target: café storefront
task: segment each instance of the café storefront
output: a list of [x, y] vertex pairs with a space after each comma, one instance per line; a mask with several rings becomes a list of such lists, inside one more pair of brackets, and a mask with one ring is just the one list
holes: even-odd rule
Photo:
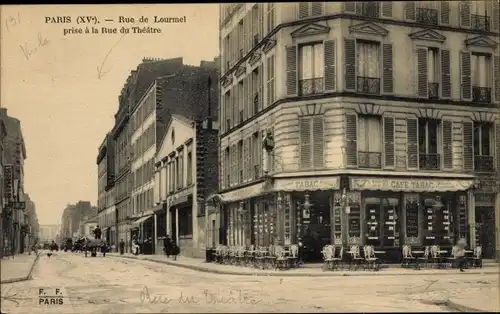
[[444, 248], [451, 247], [460, 238], [466, 238], [470, 244], [471, 237], [469, 225], [471, 189], [474, 185], [474, 179], [396, 178], [350, 177], [349, 205], [350, 209], [347, 214], [348, 244], [372, 245], [379, 248], [399, 250], [402, 245], [420, 246], [433, 245], [439, 245]]

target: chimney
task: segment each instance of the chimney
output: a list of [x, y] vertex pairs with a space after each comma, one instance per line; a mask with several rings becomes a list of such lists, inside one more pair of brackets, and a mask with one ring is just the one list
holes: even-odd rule
[[0, 108], [0, 116], [2, 117], [6, 117], [7, 115], [7, 108], [2, 108], [4, 107]]
[[212, 130], [212, 121], [211, 96], [211, 86], [212, 84], [210, 74], [208, 77], [207, 91], [208, 93], [208, 111], [207, 124], [207, 128], [208, 130]]

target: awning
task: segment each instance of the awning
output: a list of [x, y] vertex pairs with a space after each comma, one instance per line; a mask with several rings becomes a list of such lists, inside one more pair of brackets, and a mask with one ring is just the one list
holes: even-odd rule
[[276, 179], [274, 186], [274, 190], [279, 191], [299, 191], [336, 190], [340, 189], [340, 180], [339, 176], [330, 176], [332, 177], [296, 178], [292, 178]]
[[372, 190], [389, 191], [412, 192], [444, 192], [461, 191], [469, 189], [475, 184], [474, 179], [393, 179], [381, 178], [359, 177], [350, 178], [350, 188], [353, 190]]
[[188, 203], [192, 202], [192, 195], [187, 195], [183, 196], [173, 199], [170, 204], [170, 207], [179, 205], [184, 203]]
[[217, 199], [220, 203], [224, 203], [233, 202], [258, 196], [265, 192], [265, 182], [261, 182], [256, 184], [255, 184], [232, 191], [224, 193], [211, 195], [211, 196], [207, 198], [207, 201]]
[[144, 216], [138, 219], [131, 224], [134, 226], [138, 226], [143, 223], [147, 220], [153, 216], [151, 215], [146, 215], [148, 216]]

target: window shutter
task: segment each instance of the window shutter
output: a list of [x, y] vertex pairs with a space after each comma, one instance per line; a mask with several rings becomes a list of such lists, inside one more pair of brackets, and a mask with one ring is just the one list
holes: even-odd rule
[[500, 102], [500, 55], [493, 56], [494, 60], [493, 59], [494, 67], [493, 72], [494, 90], [494, 101], [496, 102]]
[[500, 123], [497, 123], [496, 126], [496, 137], [495, 141], [496, 151], [496, 170], [497, 172], [500, 171]]
[[447, 120], [443, 120], [442, 125], [443, 148], [443, 165], [445, 169], [452, 169], [453, 167], [453, 163], [452, 140], [452, 121]]
[[259, 158], [259, 177], [262, 177], [263, 173], [263, 139], [266, 131], [262, 130], [260, 131], [259, 132], [259, 144], [258, 148], [260, 153]]
[[220, 166], [219, 171], [220, 175], [219, 180], [222, 188], [223, 190], [226, 186], [225, 181], [226, 176], [225, 169], [226, 171], [225, 164], [225, 155], [224, 153], [223, 158], [220, 158]]
[[252, 180], [253, 176], [252, 174], [253, 164], [252, 162], [253, 158], [252, 143], [251, 144], [252, 138], [251, 134], [250, 137], [247, 138], [247, 178], [249, 181]]
[[428, 98], [428, 73], [427, 48], [417, 48], [417, 93], [418, 97]]
[[393, 45], [391, 44], [383, 44], [383, 92], [386, 93], [393, 93]]
[[248, 81], [248, 76], [246, 76], [243, 80], [243, 104], [242, 108], [243, 112], [243, 119], [244, 121], [248, 119], [248, 115], [247, 117], [248, 111], [248, 85], [247, 87]]
[[416, 20], [416, 6], [415, 1], [406, 1], [405, 4], [405, 19], [413, 21]]
[[471, 122], [463, 122], [463, 147], [464, 169], [467, 170], [473, 170], [474, 159], [473, 154], [473, 123]]
[[357, 15], [361, 15], [363, 14], [363, 10], [364, 4], [363, 2], [356, 2], [356, 13]]
[[395, 163], [395, 146], [394, 142], [395, 130], [395, 124], [394, 117], [384, 117], [384, 139], [385, 167], [394, 167]]
[[312, 165], [311, 162], [311, 157], [312, 153], [311, 148], [311, 119], [307, 117], [302, 117], [304, 118], [300, 118], [300, 169], [310, 169]]
[[355, 39], [345, 39], [345, 91], [356, 91], [356, 43]]
[[275, 82], [274, 76], [275, 66], [275, 56], [273, 55], [268, 58], [267, 70], [267, 106], [271, 106], [275, 99]]
[[355, 166], [358, 164], [357, 151], [357, 115], [353, 114], [346, 114], [346, 124], [345, 128], [346, 130], [346, 161], [348, 166]]
[[461, 62], [460, 64], [461, 68], [461, 96], [462, 100], [470, 100], [472, 99], [471, 74], [471, 56], [470, 52], [464, 51], [463, 50], [460, 54], [460, 58]]
[[311, 10], [312, 16], [319, 16], [323, 15], [323, 12], [324, 2], [312, 2], [311, 5]]
[[299, 9], [298, 8], [299, 15], [299, 19], [303, 19], [308, 17], [309, 15], [309, 7], [310, 3], [308, 2], [300, 2], [298, 3]]
[[491, 1], [492, 6], [491, 21], [490, 23], [491, 27], [492, 30], [498, 32], [500, 27], [500, 3], [497, 1]]
[[442, 97], [445, 98], [450, 98], [451, 96], [451, 88], [450, 67], [450, 51], [448, 50], [441, 50], [441, 89]]
[[408, 168], [417, 169], [418, 167], [418, 119], [409, 118], [411, 119], [407, 119], [407, 148]]
[[258, 78], [259, 90], [258, 101], [258, 105], [259, 111], [261, 111], [263, 107], [264, 99], [264, 73], [263, 66], [261, 66], [259, 67]]
[[256, 113], [253, 112], [254, 108], [254, 99], [255, 95], [253, 83], [253, 76], [254, 76], [253, 72], [251, 72], [248, 77], [248, 82], [247, 80], [248, 86], [248, 108], [247, 106], [248, 111], [248, 115], [249, 119], [251, 117]]
[[470, 1], [461, 1], [460, 6], [460, 26], [463, 27], [469, 28], [471, 25], [471, 18], [470, 5]]
[[385, 17], [389, 18], [392, 17], [393, 7], [393, 3], [390, 1], [385, 1], [383, 2], [382, 3], [382, 16]]
[[355, 13], [356, 11], [356, 2], [344, 2], [343, 5], [343, 9], [345, 13]]
[[313, 144], [313, 164], [315, 169], [324, 168], [324, 119], [322, 115], [317, 115], [312, 117], [312, 132], [311, 137], [312, 135], [311, 141]]
[[243, 167], [244, 177], [243, 175], [244, 181], [247, 181], [249, 177], [249, 144], [248, 139], [244, 139], [243, 142], [244, 151], [243, 155], [244, 161]]
[[287, 71], [287, 95], [290, 96], [297, 95], [297, 46], [290, 46], [286, 48]]
[[450, 24], [449, 23], [450, 11], [450, 5], [449, 1], [441, 1], [440, 4], [440, 20], [441, 24], [446, 25]]
[[336, 91], [336, 57], [335, 40], [329, 40], [324, 42], [324, 61], [325, 91]]

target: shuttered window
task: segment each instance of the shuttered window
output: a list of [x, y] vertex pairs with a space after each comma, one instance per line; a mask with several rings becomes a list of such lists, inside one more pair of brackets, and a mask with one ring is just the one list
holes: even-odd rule
[[271, 55], [267, 60], [267, 106], [270, 106], [275, 100], [275, 55]]
[[252, 179], [256, 179], [259, 178], [259, 168], [260, 162], [259, 160], [261, 152], [261, 146], [259, 146], [259, 132], [255, 132], [252, 136], [252, 150], [251, 148], [252, 154]]
[[405, 19], [411, 21], [415, 21], [416, 19], [416, 6], [415, 1], [405, 1], [404, 4], [404, 9]]
[[462, 27], [469, 28], [471, 25], [471, 12], [470, 1], [461, 1], [460, 4], [460, 26]]
[[386, 116], [383, 121], [384, 121], [384, 157], [385, 167], [391, 168], [395, 166], [395, 145], [394, 141], [395, 135], [395, 121], [394, 117], [390, 117]]
[[392, 17], [393, 7], [393, 3], [390, 1], [383, 1], [382, 4], [382, 16], [385, 17], [389, 18]]
[[492, 143], [493, 145], [493, 124], [489, 123], [474, 123], [474, 137], [473, 141], [474, 151], [474, 156], [492, 156], [493, 154]]
[[345, 13], [355, 13], [356, 9], [356, 2], [343, 2], [343, 9]]
[[242, 183], [243, 181], [243, 174], [244, 156], [243, 151], [244, 147], [243, 146], [243, 140], [241, 140], [238, 142], [237, 149], [238, 158], [237, 161], [237, 165], [238, 179], [238, 183]]
[[346, 161], [348, 166], [355, 166], [358, 164], [357, 151], [357, 115], [353, 114], [347, 114], [345, 122], [346, 122], [345, 128], [346, 130], [345, 135], [346, 133]]
[[496, 170], [499, 171], [500, 169], [500, 123], [497, 123], [496, 125], [495, 138], [496, 156]]
[[313, 168], [315, 169], [324, 168], [324, 119], [322, 115], [317, 115], [313, 116], [299, 117], [300, 137], [300, 169], [304, 170]]
[[440, 1], [440, 23], [443, 25], [447, 25], [449, 24], [450, 12], [450, 2], [448, 1]]
[[287, 46], [286, 49], [286, 62], [287, 68], [286, 66], [287, 90], [287, 95], [292, 96], [297, 95], [297, 46]]
[[383, 44], [383, 92], [386, 93], [393, 93], [393, 45], [391, 44]]
[[248, 170], [249, 154], [248, 143], [247, 139], [244, 139], [243, 142], [243, 182], [246, 182], [248, 179]]
[[500, 28], [500, 3], [497, 1], [491, 1], [492, 8], [491, 21], [491, 29], [496, 32], [498, 32]]
[[407, 148], [408, 168], [415, 169], [419, 168], [418, 167], [418, 119], [407, 119]]
[[443, 151], [443, 167], [446, 169], [452, 169], [453, 167], [452, 134], [452, 121], [447, 120], [443, 120], [442, 123], [442, 129]]
[[473, 166], [474, 162], [473, 157], [473, 152], [474, 148], [473, 141], [473, 123], [471, 122], [463, 122], [463, 147], [464, 169], [467, 170], [473, 170]]
[[356, 91], [356, 41], [353, 39], [345, 39], [344, 47], [345, 47], [345, 87], [345, 91]]
[[247, 120], [248, 118], [249, 97], [248, 96], [248, 80], [249, 76], [245, 76], [242, 81], [243, 92], [241, 97], [243, 98], [242, 109], [242, 122]]
[[496, 55], [495, 57], [494, 55], [493, 77], [494, 93], [494, 99], [496, 103], [500, 102], [500, 55]]
[[299, 71], [300, 75], [298, 83], [299, 88], [298, 93], [300, 95], [306, 95], [322, 93], [324, 90], [323, 82], [325, 65], [324, 64], [324, 48], [323, 43], [318, 43], [312, 44], [301, 45], [299, 49], [299, 63], [300, 69]]
[[451, 96], [451, 79], [450, 74], [451, 70], [450, 61], [450, 51], [448, 50], [441, 50], [441, 96], [444, 98], [450, 98]]
[[275, 25], [275, 3], [268, 3], [267, 6], [268, 6], [267, 15], [267, 33], [269, 33], [274, 29]]
[[416, 49], [417, 57], [417, 93], [418, 97], [427, 98], [428, 96], [428, 53], [427, 48], [420, 47]]
[[323, 15], [324, 7], [324, 3], [322, 2], [300, 2], [296, 5], [298, 5], [298, 19], [302, 19], [310, 17], [319, 16]]
[[324, 72], [325, 80], [324, 84], [325, 90], [330, 91], [336, 91], [336, 48], [335, 41], [329, 40], [324, 42]]
[[460, 60], [461, 82], [461, 96], [462, 100], [472, 100], [471, 73], [471, 53], [463, 50], [460, 54]]

